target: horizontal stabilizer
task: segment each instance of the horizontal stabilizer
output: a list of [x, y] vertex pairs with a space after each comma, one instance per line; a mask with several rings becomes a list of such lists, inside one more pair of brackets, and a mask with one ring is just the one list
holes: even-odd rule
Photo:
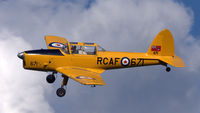
[[185, 67], [184, 63], [181, 58], [175, 55], [176, 56], [163, 56], [160, 58], [158, 58], [162, 61], [175, 67]]

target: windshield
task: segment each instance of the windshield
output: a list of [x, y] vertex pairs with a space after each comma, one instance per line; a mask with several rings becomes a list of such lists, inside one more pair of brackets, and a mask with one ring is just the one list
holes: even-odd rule
[[69, 54], [69, 50], [68, 43], [66, 43], [64, 47], [61, 47], [61, 49], [64, 53]]
[[107, 51], [105, 49], [98, 45], [98, 51]]

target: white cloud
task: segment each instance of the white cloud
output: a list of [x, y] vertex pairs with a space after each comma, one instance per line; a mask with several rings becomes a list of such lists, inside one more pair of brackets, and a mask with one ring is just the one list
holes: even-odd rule
[[1, 74], [0, 84], [1, 88], [0, 89], [0, 101], [1, 99], [0, 108], [0, 112], [3, 113], [33, 113], [31, 112], [40, 113], [53, 113], [53, 110], [51, 109], [44, 96], [44, 88], [45, 86], [40, 82], [42, 77], [41, 76], [33, 75], [37, 73], [35, 73], [29, 72], [24, 70], [22, 66], [22, 60], [17, 57], [17, 53], [20, 52], [25, 49], [31, 49], [31, 45], [25, 41], [24, 40], [24, 39], [18, 36], [16, 36], [12, 33], [7, 30], [1, 30], [0, 33], [0, 76]]

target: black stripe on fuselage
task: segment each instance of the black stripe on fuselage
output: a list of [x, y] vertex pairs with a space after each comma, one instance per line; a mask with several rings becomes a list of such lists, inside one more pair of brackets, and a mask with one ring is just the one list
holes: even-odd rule
[[53, 55], [64, 56], [59, 49], [41, 49], [39, 50], [33, 50], [25, 51], [26, 54], [31, 54], [44, 55]]

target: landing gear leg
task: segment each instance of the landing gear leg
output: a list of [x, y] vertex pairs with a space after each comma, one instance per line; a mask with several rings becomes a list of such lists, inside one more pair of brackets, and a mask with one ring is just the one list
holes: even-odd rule
[[162, 65], [164, 65], [166, 68], [166, 72], [170, 72], [171, 70], [171, 68], [167, 66], [168, 64], [163, 62]]
[[66, 89], [65, 91], [64, 86], [66, 86], [68, 82], [69, 77], [68, 77], [64, 75], [61, 76], [64, 78], [62, 84], [60, 88], [58, 88], [56, 92], [57, 96], [62, 97], [66, 94]]

